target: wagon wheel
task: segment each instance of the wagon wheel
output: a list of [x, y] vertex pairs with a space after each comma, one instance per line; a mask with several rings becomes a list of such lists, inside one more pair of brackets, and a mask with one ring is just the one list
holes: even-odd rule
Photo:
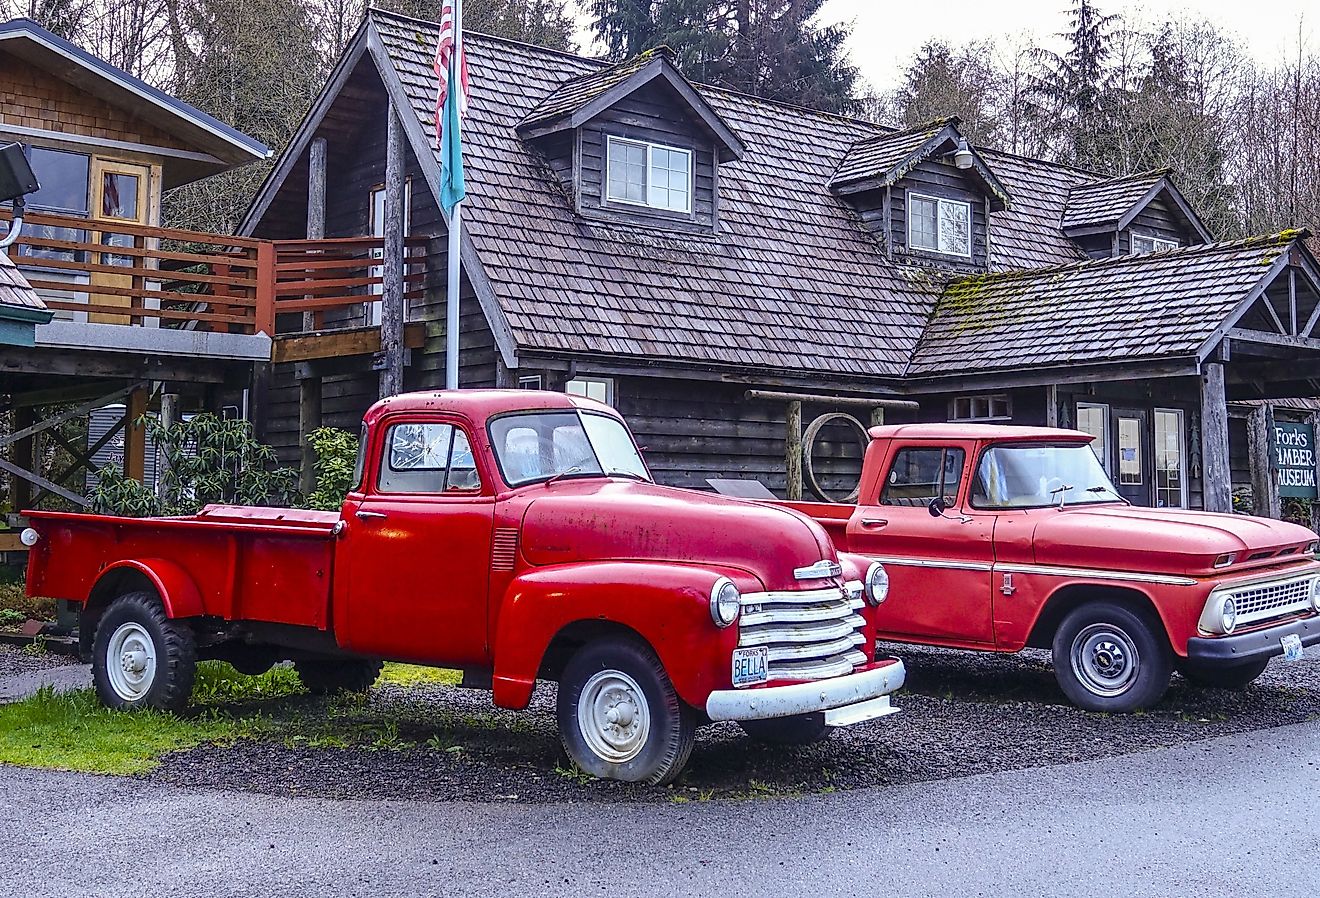
[[832, 497], [821, 486], [814, 470], [813, 451], [817, 437], [823, 427], [836, 421], [844, 421], [852, 425], [861, 434], [861, 445], [864, 454], [869, 442], [869, 435], [866, 427], [854, 416], [840, 412], [832, 412], [820, 416], [814, 419], [803, 434], [803, 465], [808, 487], [815, 496], [823, 501], [846, 504], [855, 502], [859, 498], [860, 482], [845, 496], [841, 498]]

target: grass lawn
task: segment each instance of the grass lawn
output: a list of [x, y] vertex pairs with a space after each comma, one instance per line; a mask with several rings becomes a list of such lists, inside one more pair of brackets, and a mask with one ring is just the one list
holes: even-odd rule
[[[259, 676], [243, 676], [219, 661], [200, 663], [190, 711], [185, 717], [155, 712], [125, 713], [103, 708], [91, 688], [58, 694], [46, 689], [22, 701], [0, 707], [0, 764], [112, 774], [135, 774], [153, 769], [164, 754], [208, 743], [221, 744], [260, 736], [288, 726], [289, 720], [275, 720], [270, 713], [280, 711], [278, 700], [305, 694], [293, 668], [279, 667]], [[456, 685], [460, 672], [393, 663], [386, 664], [379, 683], [407, 686], [422, 684]], [[324, 740], [339, 710], [333, 703], [325, 716], [299, 723], [298, 729], [308, 729], [311, 741]]]

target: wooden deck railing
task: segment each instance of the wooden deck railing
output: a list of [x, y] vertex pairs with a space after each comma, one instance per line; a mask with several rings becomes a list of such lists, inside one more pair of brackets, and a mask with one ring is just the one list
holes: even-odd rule
[[[10, 255], [52, 311], [85, 317], [91, 323], [275, 335], [304, 330], [302, 317], [286, 314], [311, 312], [314, 329], [363, 325], [367, 306], [380, 298], [383, 282], [381, 237], [273, 241], [31, 212]], [[404, 302], [414, 302], [423, 296], [428, 238], [410, 238], [405, 249]]]

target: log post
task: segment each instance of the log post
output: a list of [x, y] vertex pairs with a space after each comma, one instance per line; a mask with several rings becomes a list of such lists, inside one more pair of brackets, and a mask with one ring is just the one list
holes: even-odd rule
[[885, 409], [882, 407], [876, 407], [871, 410], [870, 417], [870, 426], [875, 427], [882, 426], [885, 422]]
[[396, 395], [403, 390], [404, 268], [404, 136], [398, 108], [391, 102], [388, 114], [383, 232], [381, 342], [384, 363], [380, 375], [380, 398]]
[[141, 483], [145, 481], [146, 441], [146, 427], [143, 418], [146, 414], [149, 395], [149, 387], [142, 385], [131, 391], [126, 402], [125, 412], [124, 451], [124, 475]]
[[1200, 382], [1203, 479], [1203, 504], [1206, 511], [1227, 513], [1232, 511], [1232, 491], [1228, 433], [1228, 417], [1224, 366], [1222, 362], [1207, 362], [1204, 366]]
[[[160, 421], [162, 428], [171, 429], [180, 422], [179, 408], [179, 395], [175, 393], [162, 393], [160, 399]], [[166, 490], [168, 460], [162, 452], [158, 457], [156, 491], [157, 495], [163, 497]]]
[[1059, 414], [1058, 389], [1057, 385], [1050, 384], [1046, 388], [1045, 402], [1046, 400], [1045, 416], [1046, 426], [1054, 428], [1059, 426]]
[[786, 475], [786, 498], [790, 501], [802, 501], [803, 492], [802, 465], [803, 461], [802, 430], [802, 401], [794, 400], [787, 403], [785, 451]]
[[1254, 408], [1248, 418], [1248, 444], [1253, 500], [1253, 513], [1258, 516], [1278, 519], [1282, 516], [1274, 448], [1274, 419], [1273, 408], [1266, 403]]
[[[11, 511], [17, 513], [27, 509], [32, 501], [31, 483], [15, 473], [11, 478], [10, 489]], [[14, 464], [29, 471], [37, 471], [34, 465], [36, 442], [33, 436], [29, 436], [13, 443], [11, 459]], [[12, 433], [28, 429], [37, 423], [36, 408], [31, 406], [19, 406], [12, 411]]]
[[[1320, 495], [1310, 503], [1310, 525], [1312, 530], [1320, 534]], [[1315, 437], [1320, 439], [1320, 413], [1316, 413], [1310, 416], [1310, 423]], [[1320, 485], [1320, 447], [1317, 447], [1314, 456], [1316, 460], [1316, 482]]]
[[308, 495], [316, 488], [315, 467], [316, 454], [309, 440], [311, 433], [321, 427], [322, 419], [322, 381], [320, 377], [308, 377], [299, 380], [299, 422], [300, 464], [299, 487], [304, 495]]
[[[325, 238], [326, 206], [326, 175], [327, 143], [324, 137], [315, 137], [309, 147], [308, 194], [306, 236], [308, 240], [319, 240]], [[303, 333], [309, 333], [316, 330], [316, 312], [306, 310], [303, 314]]]

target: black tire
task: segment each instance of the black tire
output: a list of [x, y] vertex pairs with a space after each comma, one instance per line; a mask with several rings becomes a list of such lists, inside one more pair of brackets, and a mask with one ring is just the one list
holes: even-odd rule
[[1068, 613], [1058, 627], [1053, 642], [1053, 661], [1056, 678], [1062, 691], [1073, 704], [1088, 711], [1126, 713], [1150, 707], [1158, 703], [1168, 688], [1172, 671], [1172, 656], [1164, 630], [1157, 620], [1117, 602], [1101, 600], [1087, 603]]
[[[583, 772], [600, 778], [659, 785], [670, 783], [681, 773], [690, 756], [695, 741], [696, 713], [678, 696], [661, 662], [650, 647], [637, 640], [602, 639], [585, 645], [567, 663], [561, 675], [557, 699], [557, 715], [561, 741], [570, 760]], [[580, 722], [584, 718], [601, 722], [586, 734]], [[624, 715], [622, 721], [605, 722], [605, 717], [617, 711]], [[579, 705], [590, 703], [579, 714]]]
[[378, 660], [354, 659], [299, 659], [293, 663], [302, 684], [312, 694], [366, 693], [378, 678], [384, 664]]
[[1235, 690], [1243, 689], [1259, 677], [1267, 667], [1269, 658], [1257, 661], [1234, 665], [1203, 665], [1181, 658], [1176, 665], [1179, 672], [1188, 680], [1202, 687]]
[[143, 591], [125, 594], [114, 600], [103, 613], [96, 627], [92, 656], [93, 679], [98, 698], [107, 707], [124, 710], [152, 709], [177, 713], [185, 709], [192, 693], [196, 672], [196, 647], [194, 634], [186, 622], [171, 620], [154, 594]]
[[739, 724], [748, 737], [759, 742], [776, 745], [797, 746], [818, 743], [828, 738], [832, 729], [826, 725], [824, 712], [781, 718], [743, 721]]

